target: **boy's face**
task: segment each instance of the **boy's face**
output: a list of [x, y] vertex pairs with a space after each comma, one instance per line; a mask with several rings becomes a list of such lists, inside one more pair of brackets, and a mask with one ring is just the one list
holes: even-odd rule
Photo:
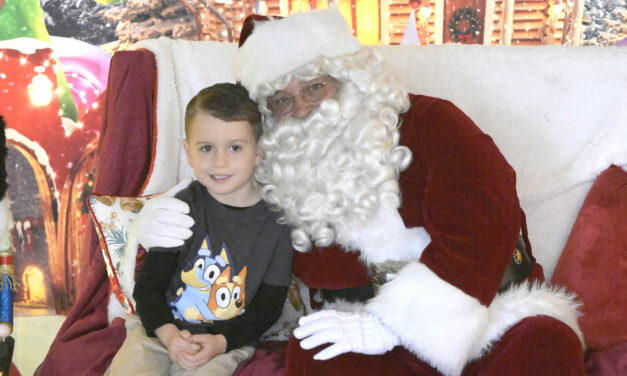
[[253, 182], [253, 169], [262, 161], [262, 154], [254, 137], [253, 129], [248, 121], [238, 121], [226, 122], [200, 110], [192, 120], [188, 139], [182, 140], [188, 162], [194, 170], [196, 177], [207, 189], [210, 194], [221, 203], [234, 206], [249, 206], [258, 201], [258, 194]]

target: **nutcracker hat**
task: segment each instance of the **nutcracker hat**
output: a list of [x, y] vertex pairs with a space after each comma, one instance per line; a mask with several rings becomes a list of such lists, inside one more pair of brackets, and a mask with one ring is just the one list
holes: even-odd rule
[[335, 5], [325, 9], [299, 13], [283, 18], [263, 18], [257, 15], [250, 16], [245, 20], [240, 38], [240, 45], [234, 63], [234, 69], [237, 80], [250, 92], [251, 98], [256, 99], [259, 85], [270, 82], [281, 77], [297, 68], [322, 56], [335, 57], [356, 52], [363, 47], [357, 39], [353, 36], [345, 19]]

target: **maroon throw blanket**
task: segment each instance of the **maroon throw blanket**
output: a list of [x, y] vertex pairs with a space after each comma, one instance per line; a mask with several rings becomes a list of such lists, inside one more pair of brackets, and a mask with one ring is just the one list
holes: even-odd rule
[[[154, 101], [156, 86], [156, 65], [153, 54], [146, 50], [117, 52], [112, 58], [105, 100], [102, 113], [88, 116], [84, 121], [102, 121], [101, 137], [98, 154], [98, 167], [95, 179], [94, 192], [100, 194], [129, 196], [138, 194], [148, 174], [153, 148]], [[124, 320], [116, 319], [109, 327], [107, 319], [109, 292], [109, 283], [94, 227], [90, 225], [91, 229], [83, 248], [80, 259], [81, 267], [88, 272], [82, 273], [77, 299], [35, 375], [82, 375], [102, 375], [125, 338]]]

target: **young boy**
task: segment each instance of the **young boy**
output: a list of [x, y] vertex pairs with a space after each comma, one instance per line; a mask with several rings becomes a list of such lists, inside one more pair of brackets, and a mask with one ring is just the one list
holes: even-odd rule
[[270, 211], [253, 179], [253, 171], [263, 157], [257, 143], [261, 133], [261, 116], [246, 90], [239, 85], [224, 83], [203, 89], [190, 101], [186, 109], [184, 151], [197, 179], [175, 196], [188, 204], [195, 222], [192, 231], [194, 235], [178, 248], [151, 248], [144, 259], [133, 293], [141, 325], [133, 318], [127, 322], [127, 338], [113, 360], [108, 375], [158, 374], [185, 375], [231, 375], [240, 363], [252, 355], [255, 348], [250, 346], [279, 318], [291, 278], [292, 247], [289, 227], [277, 223], [278, 213]]

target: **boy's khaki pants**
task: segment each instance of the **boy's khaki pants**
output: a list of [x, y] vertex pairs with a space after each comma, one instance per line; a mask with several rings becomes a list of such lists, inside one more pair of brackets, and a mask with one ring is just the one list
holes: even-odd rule
[[245, 346], [217, 356], [195, 370], [188, 371], [171, 361], [167, 349], [158, 338], [148, 337], [138, 317], [132, 315], [126, 322], [127, 336], [122, 346], [113, 359], [111, 364], [104, 376], [150, 375], [177, 376], [198, 376], [202, 375], [213, 376], [229, 376], [233, 374], [239, 365], [254, 354], [255, 348], [251, 346]]

